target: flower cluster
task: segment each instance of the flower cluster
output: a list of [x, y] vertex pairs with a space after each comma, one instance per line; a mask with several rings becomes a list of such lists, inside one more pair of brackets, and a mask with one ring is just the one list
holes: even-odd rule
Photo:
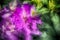
[[[41, 33], [38, 28], [37, 25], [38, 24], [42, 24], [42, 22], [39, 15], [37, 15], [35, 8], [35, 6], [33, 5], [28, 4], [24, 4], [21, 6], [16, 7], [14, 11], [9, 14], [9, 17], [5, 18], [6, 22], [5, 27], [4, 25], [1, 27], [5, 28], [3, 29], [8, 36], [10, 38], [7, 40], [18, 40], [18, 38], [13, 34], [23, 34], [24, 36], [24, 40], [32, 40], [32, 35], [40, 35]], [[2, 16], [4, 17], [8, 16], [6, 15]]]

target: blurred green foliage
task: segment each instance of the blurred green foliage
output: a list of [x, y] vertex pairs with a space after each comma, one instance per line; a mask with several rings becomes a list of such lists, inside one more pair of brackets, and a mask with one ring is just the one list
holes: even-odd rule
[[[19, 0], [23, 2], [24, 1], [30, 2], [31, 3], [35, 5], [36, 7], [36, 9], [37, 13], [42, 15], [41, 18], [43, 22], [42, 27], [40, 25], [39, 27], [42, 32], [42, 34], [39, 39], [37, 38], [34, 40], [60, 40], [60, 39], [55, 38], [56, 36], [60, 34], [60, 14], [59, 16], [60, 10], [60, 0]], [[4, 5], [8, 4], [11, 0], [4, 0], [2, 5]]]

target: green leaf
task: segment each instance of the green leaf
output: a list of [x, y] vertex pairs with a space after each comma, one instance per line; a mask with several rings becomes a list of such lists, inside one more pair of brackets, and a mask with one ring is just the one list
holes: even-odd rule
[[40, 0], [44, 3], [42, 4], [48, 4], [48, 0]]
[[42, 8], [36, 11], [40, 12], [38, 13], [44, 14], [49, 13], [49, 10], [46, 8]]
[[57, 32], [60, 32], [60, 20], [58, 15], [56, 14], [58, 13], [51, 13], [52, 18], [50, 19], [53, 21], [54, 27]]

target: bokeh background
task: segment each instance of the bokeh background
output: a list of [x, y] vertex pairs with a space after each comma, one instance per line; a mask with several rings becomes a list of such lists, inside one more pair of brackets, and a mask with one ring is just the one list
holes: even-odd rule
[[[60, 12], [60, 0], [19, 0], [19, 3], [21, 3], [25, 1], [30, 3], [31, 4], [35, 5], [36, 6], [37, 14], [40, 14], [41, 16], [41, 20], [42, 18], [43, 24], [42, 25], [38, 25], [39, 28], [42, 33], [42, 35], [40, 37], [36, 36], [33, 37], [34, 40], [60, 40], [60, 14], [59, 16]], [[13, 0], [0, 0], [0, 11], [5, 5], [6, 7], [9, 3], [10, 2]]]

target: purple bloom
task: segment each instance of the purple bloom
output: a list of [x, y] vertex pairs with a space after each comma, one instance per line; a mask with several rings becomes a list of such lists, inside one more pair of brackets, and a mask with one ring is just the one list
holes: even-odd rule
[[[28, 4], [24, 4], [20, 7], [16, 7], [16, 9], [14, 11], [11, 16], [7, 17], [8, 22], [7, 20], [5, 25], [6, 29], [5, 27], [6, 31], [6, 34], [9, 36], [10, 40], [17, 40], [17, 38], [12, 34], [16, 34], [14, 33], [18, 34], [18, 32], [24, 34], [25, 39], [23, 40], [32, 40], [32, 36], [30, 35], [40, 35], [41, 33], [38, 28], [37, 25], [38, 24], [42, 24], [42, 22], [40, 18], [37, 14], [35, 8], [36, 7]], [[8, 30], [7, 31], [7, 29], [8, 29]]]

